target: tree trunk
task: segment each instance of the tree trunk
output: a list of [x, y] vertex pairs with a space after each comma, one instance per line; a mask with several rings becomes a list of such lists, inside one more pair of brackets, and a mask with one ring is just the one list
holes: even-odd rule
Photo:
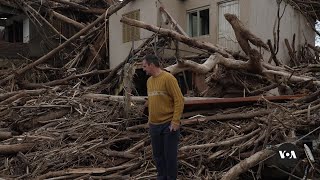
[[264, 49], [269, 50], [267, 45], [259, 38], [257, 37], [249, 31], [235, 15], [226, 13], [228, 14], [226, 14], [224, 15], [226, 19], [231, 25], [232, 26], [236, 36], [236, 38], [240, 46], [244, 52], [248, 55], [250, 54], [250, 50], [252, 49], [250, 46], [249, 41], [253, 44], [259, 47], [263, 47]]
[[74, 20], [59, 13], [52, 10], [50, 13], [55, 17], [60, 20], [69, 24], [70, 24], [79, 29], [82, 29], [86, 27], [82, 24]]
[[89, 9], [89, 8], [76, 3], [64, 0], [49, 0], [52, 1], [57, 2], [63, 4], [70, 5], [68, 6], [73, 7], [79, 9], [85, 9], [85, 10]]
[[125, 17], [122, 17], [120, 21], [126, 24], [142, 28], [146, 29], [153, 32], [163, 34], [163, 35], [171, 37], [175, 39], [192, 47], [198, 47], [198, 48], [206, 50], [212, 53], [216, 53], [215, 52], [219, 53], [225, 57], [230, 57], [232, 56], [223, 49], [210, 43], [206, 42], [197, 41], [197, 40], [187, 37], [176, 32], [171, 30], [162, 28], [148, 24], [145, 23], [141, 21], [139, 21]]
[[8, 155], [15, 154], [19, 152], [25, 153], [26, 152], [30, 151], [34, 145], [33, 143], [22, 143], [24, 144], [20, 144], [4, 145], [0, 145], [0, 155]]
[[240, 174], [245, 172], [251, 168], [252, 167], [256, 166], [259, 162], [263, 161], [275, 153], [274, 152], [273, 150], [266, 149], [256, 153], [250, 157], [243, 160], [239, 163], [231, 168], [226, 174], [224, 174], [221, 180], [228, 180], [237, 179]]

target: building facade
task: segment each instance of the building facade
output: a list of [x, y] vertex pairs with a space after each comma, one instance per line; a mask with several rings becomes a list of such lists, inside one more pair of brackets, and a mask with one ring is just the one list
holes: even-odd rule
[[[278, 28], [276, 24], [278, 11], [278, 6], [277, 1], [263, 0], [169, 0], [160, 0], [166, 9], [190, 37], [222, 46], [234, 51], [239, 51], [241, 50], [238, 44], [231, 26], [224, 18], [225, 13], [235, 14], [250, 31], [265, 42], [269, 39], [274, 41], [274, 34]], [[142, 21], [146, 23], [166, 28], [170, 28], [164, 22], [159, 9], [160, 5], [158, 0], [134, 0], [125, 7], [110, 17], [110, 68], [114, 67], [123, 61], [129, 53], [130, 49], [138, 47], [143, 41], [151, 36], [153, 32], [125, 25], [120, 22], [121, 17], [124, 16]], [[290, 59], [286, 48], [284, 39], [288, 39], [290, 43], [295, 35], [295, 44], [297, 47], [307, 42], [314, 45], [315, 38], [315, 34], [311, 27], [315, 24], [309, 24], [305, 18], [299, 11], [295, 10], [288, 4], [282, 2], [280, 6], [280, 15], [283, 15], [280, 20], [279, 33], [279, 50], [277, 57], [284, 63], [288, 63]], [[185, 45], [181, 48], [188, 50], [183, 54], [188, 55], [188, 51], [198, 51]], [[269, 52], [262, 52], [265, 58], [270, 58]]]

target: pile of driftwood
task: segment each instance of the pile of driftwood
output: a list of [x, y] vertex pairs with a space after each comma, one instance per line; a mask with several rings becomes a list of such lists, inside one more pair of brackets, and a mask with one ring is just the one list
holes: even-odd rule
[[[84, 97], [78, 89], [47, 89], [16, 91], [12, 93], [6, 93], [1, 96], [1, 140], [0, 150], [1, 158], [1, 177], [16, 179], [43, 179], [47, 178], [62, 179], [91, 179], [153, 179], [156, 174], [147, 127], [147, 117], [143, 114], [144, 106], [143, 99], [133, 99], [129, 113], [124, 111], [125, 102], [116, 101], [110, 96], [93, 97], [87, 94]], [[274, 154], [273, 149], [265, 149], [271, 145], [276, 146], [284, 142], [295, 142], [299, 148], [303, 147], [301, 136], [310, 132], [319, 134], [319, 115], [318, 106], [319, 90], [310, 96], [286, 103], [273, 103], [262, 97], [259, 102], [249, 106], [227, 107], [185, 112], [182, 122], [181, 141], [179, 148], [179, 178], [184, 179], [221, 179], [233, 179], [239, 176], [245, 179], [262, 176], [267, 166], [263, 167], [261, 163]], [[295, 177], [303, 177], [305, 168], [311, 164], [303, 153], [295, 170], [278, 167]], [[319, 168], [317, 162], [312, 162], [315, 178]], [[314, 159], [320, 159], [319, 150], [313, 150]], [[203, 116], [193, 116], [199, 113]]]
[[[45, 55], [39, 58], [15, 68], [1, 71], [0, 115], [1, 119], [0, 148], [0, 176], [9, 179], [153, 179], [156, 175], [148, 133], [145, 97], [132, 95], [136, 93], [132, 84], [135, 72], [135, 63], [140, 62], [145, 54], [151, 51], [157, 53], [168, 47], [178, 47], [177, 43], [183, 43], [207, 52], [196, 56], [180, 57], [177, 49], [176, 57], [171, 58], [162, 58], [165, 69], [174, 74], [189, 70], [207, 75], [206, 82], [209, 88], [206, 92], [199, 92], [198, 95], [221, 97], [224, 90], [221, 86], [227, 81], [242, 91], [242, 96], [260, 96], [259, 100], [252, 103], [235, 103], [227, 105], [218, 105], [198, 104], [198, 107], [186, 108], [182, 118], [181, 141], [179, 148], [179, 179], [244, 179], [267, 178], [268, 170], [276, 170], [292, 179], [306, 176], [310, 178], [319, 178], [319, 140], [312, 151], [315, 161], [310, 160], [305, 154], [303, 145], [306, 139], [320, 134], [319, 101], [319, 48], [307, 44], [299, 50], [294, 50], [294, 42], [286, 44], [291, 58], [292, 66], [283, 65], [276, 55], [272, 42], [265, 43], [249, 31], [233, 14], [224, 15], [235, 30], [237, 39], [244, 53], [240, 54], [215, 45], [190, 38], [177, 24], [163, 6], [159, 9], [176, 30], [161, 28], [123, 17], [122, 22], [155, 32], [153, 36], [146, 40], [140, 47], [133, 49], [126, 59], [114, 69], [108, 69], [107, 61], [108, 39], [108, 17], [127, 4], [130, 0], [115, 3], [112, 1], [99, 5], [102, 1], [92, 2], [87, 5], [85, 1], [71, 2], [60, 0], [42, 2], [18, 0], [13, 5], [21, 10], [37, 23], [46, 24], [43, 36], [47, 37], [48, 33], [55, 33], [59, 40], [47, 38], [51, 45], [58, 44]], [[301, 152], [298, 164], [291, 168], [280, 166], [272, 160], [278, 146], [285, 142], [295, 143]], [[51, 25], [50, 16], [46, 18], [47, 12], [51, 12], [54, 17], [82, 29], [69, 37], [64, 36]], [[277, 87], [281, 94], [304, 94], [299, 98], [289, 101], [273, 102], [263, 95], [268, 91]], [[78, 13], [91, 13], [86, 19], [66, 18], [70, 9], [77, 9]], [[260, 54], [250, 43], [271, 52], [270, 62], [263, 62]], [[186, 97], [184, 101], [192, 103], [197, 100], [212, 100], [212, 97], [198, 98]], [[97, 18], [95, 13], [99, 13], [96, 5], [102, 6], [104, 10]]]

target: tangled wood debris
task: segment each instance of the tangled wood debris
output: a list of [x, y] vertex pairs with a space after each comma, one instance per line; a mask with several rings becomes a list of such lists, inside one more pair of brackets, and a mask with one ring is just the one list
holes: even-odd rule
[[[146, 97], [140, 96], [139, 77], [135, 74], [144, 55], [150, 52], [160, 52], [179, 43], [202, 49], [204, 53], [199, 55], [169, 58], [161, 58], [166, 70], [174, 74], [190, 71], [205, 75], [206, 91], [197, 91], [186, 95], [186, 103], [182, 121], [181, 140], [179, 146], [179, 178], [184, 179], [244, 179], [267, 178], [268, 172], [275, 169], [292, 178], [301, 178], [306, 175], [311, 178], [320, 178], [320, 111], [319, 48], [309, 43], [297, 50], [288, 41], [286, 42], [291, 61], [291, 65], [283, 65], [274, 52], [272, 42], [264, 42], [248, 30], [237, 17], [231, 14], [224, 15], [233, 28], [240, 46], [245, 54], [240, 54], [219, 46], [191, 38], [184, 32], [162, 5], [160, 10], [176, 30], [161, 28], [139, 21], [123, 17], [120, 22], [156, 32], [137, 48], [133, 49], [117, 67], [109, 70], [108, 43], [108, 18], [132, 0], [115, 1], [77, 0], [72, 1], [58, 0], [39, 1], [35, 0], [26, 1], [22, 0], [10, 1], [0, 0], [1, 4], [15, 8], [28, 16], [34, 25], [38, 26], [39, 33], [45, 41], [48, 52], [39, 58], [20, 57], [26, 62], [12, 68], [0, 70], [0, 119], [0, 176], [7, 179], [154, 179], [156, 174], [147, 127]], [[295, 144], [302, 153], [295, 167], [286, 167], [276, 163], [274, 159], [277, 147], [286, 141]], [[218, 104], [212, 99], [226, 97], [232, 91], [226, 87], [231, 87], [238, 98], [252, 97], [257, 98], [253, 101], [226, 99], [232, 103], [222, 102]], [[289, 1], [307, 16], [316, 19], [319, 15], [308, 13], [309, 7], [302, 5], [301, 1]], [[304, 152], [304, 145], [313, 140], [315, 144], [312, 151], [315, 161], [311, 161]], [[271, 52], [270, 62], [264, 62], [257, 48], [263, 48]], [[63, 33], [56, 28], [55, 20], [69, 26], [72, 31]], [[276, 89], [281, 96], [271, 99], [266, 98], [267, 92]], [[319, 2], [310, 0], [316, 7], [320, 9]], [[286, 95], [295, 95], [290, 101]]]

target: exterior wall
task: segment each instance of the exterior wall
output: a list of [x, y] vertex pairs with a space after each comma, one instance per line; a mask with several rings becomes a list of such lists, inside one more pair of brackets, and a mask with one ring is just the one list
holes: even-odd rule
[[[186, 29], [186, 15], [185, 2], [180, 0], [161, 0], [161, 1], [164, 6], [164, 7], [169, 13], [176, 21], [185, 32], [187, 32]], [[171, 29], [173, 28], [165, 24], [162, 19], [160, 11], [158, 11], [158, 23], [159, 27], [168, 28], [166, 29]], [[166, 50], [164, 54], [161, 55], [164, 57], [170, 57], [174, 56], [175, 50], [175, 46], [173, 45], [171, 50], [169, 49]], [[179, 48], [186, 49], [188, 49], [189, 48], [185, 45], [181, 43], [179, 43]], [[160, 6], [160, 5], [158, 2], [157, 7], [158, 10]]]
[[123, 43], [122, 36], [122, 24], [120, 21], [122, 15], [131, 11], [140, 9], [140, 21], [157, 26], [158, 24], [158, 10], [156, 6], [156, 0], [137, 0], [128, 4], [124, 7], [114, 14], [109, 18], [110, 22], [109, 31], [110, 37], [109, 35], [109, 40], [110, 48], [109, 46], [110, 54], [110, 69], [115, 67], [122, 62], [123, 62], [128, 55], [130, 51], [131, 47], [136, 48], [144, 42], [144, 39], [149, 38], [153, 33], [144, 29], [140, 29], [140, 39], [142, 40], [131, 42]]
[[[298, 45], [303, 45], [306, 39], [308, 43], [313, 44], [315, 43], [315, 34], [310, 27], [307, 22], [305, 18], [300, 13], [296, 11], [289, 5], [288, 5], [282, 18], [280, 24], [280, 32], [279, 51], [277, 56], [283, 63], [288, 64], [290, 60], [284, 39], [288, 39], [291, 45], [294, 33], [296, 35], [296, 39], [295, 43], [298, 50]], [[251, 0], [251, 7], [250, 14], [248, 17], [248, 21], [244, 23], [249, 27], [250, 31], [259, 37], [265, 42], [270, 38], [274, 43], [273, 36], [273, 30], [275, 22], [277, 18], [277, 5], [276, 1], [264, 0]], [[265, 52], [264, 57], [265, 60], [268, 60], [270, 56], [269, 53]], [[284, 2], [281, 5], [280, 13], [282, 13], [284, 8]]]
[[[185, 31], [185, 32], [189, 33], [188, 24], [188, 19], [187, 12], [190, 11], [200, 8], [204, 7], [208, 7], [209, 9], [209, 18], [210, 20], [209, 35], [205, 35], [197, 37], [192, 37], [198, 40], [213, 43], [215, 44], [217, 41], [217, 35], [216, 37], [217, 31], [217, 8], [215, 0], [203, 0], [199, 1], [187, 0], [186, 2], [185, 0], [185, 5], [184, 12], [182, 12], [183, 19], [179, 22], [182, 26]], [[201, 52], [197, 50], [186, 45], [181, 45], [184, 50], [192, 52]], [[184, 55], [188, 55], [193, 53], [191, 53], [182, 51], [181, 54]]]
[[[164, 0], [160, 1], [162, 2], [165, 8], [170, 14], [179, 24], [184, 30], [186, 27], [186, 19], [185, 11], [186, 13], [185, 5], [184, 1], [178, 0]], [[158, 20], [158, 25], [162, 27], [168, 28], [170, 27], [166, 26], [160, 17], [160, 12], [158, 12], [159, 19]], [[160, 6], [157, 2], [157, 8], [161, 7]]]
[[[170, 28], [162, 22], [158, 9], [159, 5], [156, 0], [136, 0], [125, 7], [116, 14], [110, 17], [110, 68], [114, 67], [125, 59], [131, 49], [132, 43], [122, 43], [122, 25], [120, 22], [121, 15], [124, 13], [139, 9], [140, 9], [140, 20], [150, 24], [157, 25], [161, 27]], [[239, 18], [250, 31], [265, 42], [269, 39], [273, 39], [273, 31], [274, 25], [277, 15], [277, 5], [276, 1], [264, 0], [239, 0]], [[214, 44], [218, 44], [218, 33], [219, 21], [218, 17], [219, 11], [219, 3], [228, 2], [228, 0], [161, 0], [167, 10], [185, 31], [188, 33], [188, 23], [187, 12], [199, 8], [207, 6], [209, 7], [210, 24], [209, 35], [194, 37], [196, 39]], [[284, 41], [286, 37], [291, 43], [293, 34], [296, 34], [296, 46], [303, 44], [306, 39], [309, 43], [314, 44], [315, 34], [312, 30], [303, 16], [288, 5], [281, 21], [280, 30], [280, 46], [277, 58], [288, 64], [289, 58], [290, 60]], [[188, 55], [199, 51], [186, 45], [180, 43], [179, 48], [182, 48], [181, 55]], [[150, 37], [154, 33], [141, 29], [141, 39]], [[263, 52], [265, 61], [269, 60], [270, 52]], [[167, 56], [173, 55], [174, 50], [167, 50], [166, 53]], [[143, 42], [141, 41], [134, 42], [134, 47], [138, 46]], [[281, 11], [283, 10], [284, 2], [282, 5]]]

